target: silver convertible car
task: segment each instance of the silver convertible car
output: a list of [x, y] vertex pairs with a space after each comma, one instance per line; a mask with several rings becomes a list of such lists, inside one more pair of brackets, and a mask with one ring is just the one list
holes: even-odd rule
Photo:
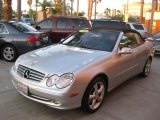
[[35, 101], [45, 104], [54, 108], [63, 109], [71, 109], [80, 107], [84, 110], [88, 112], [93, 112], [97, 111], [100, 107], [103, 101], [105, 93], [107, 93], [117, 86], [121, 83], [134, 76], [140, 74], [145, 77], [148, 76], [150, 71], [153, 53], [153, 47], [151, 42], [145, 42], [141, 37], [138, 32], [133, 30], [121, 31], [93, 28], [79, 31], [70, 36], [60, 43], [36, 50], [25, 54], [19, 57], [11, 69], [12, 80], [13, 84], [18, 91], [23, 95], [28, 98]]

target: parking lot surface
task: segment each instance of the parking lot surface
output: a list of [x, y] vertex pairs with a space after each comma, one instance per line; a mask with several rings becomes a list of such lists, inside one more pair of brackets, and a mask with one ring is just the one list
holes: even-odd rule
[[90, 114], [84, 112], [80, 109], [68, 110], [59, 110], [51, 108], [39, 103], [30, 100], [20, 95], [17, 91], [12, 85], [10, 74], [9, 72], [11, 67], [14, 63], [7, 63], [0, 59], [0, 120], [160, 120], [160, 63], [160, 57], [154, 57], [153, 59], [151, 73], [147, 78], [142, 78], [137, 76], [129, 80], [118, 87], [106, 95], [104, 102], [101, 107], [96, 113]]

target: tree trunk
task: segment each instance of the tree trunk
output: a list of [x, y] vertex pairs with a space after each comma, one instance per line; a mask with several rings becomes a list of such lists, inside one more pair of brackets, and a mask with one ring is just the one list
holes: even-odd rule
[[79, 0], [77, 0], [77, 16], [79, 16]]
[[92, 16], [92, 5], [93, 1], [92, 0], [88, 0], [88, 19], [90, 20]]
[[62, 15], [65, 16], [66, 16], [66, 0], [63, 0], [63, 8]]
[[150, 25], [149, 29], [149, 33], [152, 34], [152, 31], [154, 18], [155, 5], [156, 0], [152, 0], [152, 4], [151, 15]]
[[0, 21], [2, 19], [3, 11], [3, 5], [2, 0], [0, 0]]
[[71, 17], [73, 14], [73, 4], [74, 0], [70, 0], [71, 2]]
[[[43, 19], [46, 19], [47, 18], [46, 9], [47, 8], [43, 7]], [[43, 0], [43, 2], [46, 2], [46, 0]]]
[[17, 0], [17, 21], [21, 21], [21, 0]]
[[12, 13], [12, 9], [11, 4], [12, 6], [12, 0], [4, 0], [4, 20], [8, 21], [11, 20]]
[[144, 4], [144, 0], [141, 0], [140, 7], [140, 17], [139, 22], [142, 23], [143, 21], [143, 12]]
[[95, 2], [94, 15], [94, 19], [96, 19], [96, 14], [97, 4], [97, 0], [93, 1]]

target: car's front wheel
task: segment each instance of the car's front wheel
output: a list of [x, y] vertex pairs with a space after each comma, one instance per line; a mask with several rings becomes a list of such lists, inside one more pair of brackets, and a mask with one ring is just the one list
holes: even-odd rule
[[98, 110], [100, 107], [103, 101], [106, 90], [106, 85], [105, 80], [99, 77], [96, 78], [91, 82], [87, 88], [87, 89], [83, 97], [82, 104], [82, 109], [87, 112], [91, 112], [92, 113]]
[[149, 75], [151, 67], [151, 62], [153, 61], [149, 58], [146, 62], [144, 68], [143, 67], [143, 72], [140, 74], [144, 77], [147, 77]]
[[3, 47], [1, 53], [4, 60], [9, 62], [14, 61], [17, 57], [17, 52], [15, 48], [11, 45], [7, 45]]

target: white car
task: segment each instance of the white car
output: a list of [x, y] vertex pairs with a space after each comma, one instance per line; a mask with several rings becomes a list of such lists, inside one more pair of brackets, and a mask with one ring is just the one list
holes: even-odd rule
[[149, 37], [149, 34], [145, 26], [143, 25], [145, 24], [133, 23], [127, 23], [127, 26], [131, 29], [135, 30], [139, 32], [143, 38], [145, 38]]

